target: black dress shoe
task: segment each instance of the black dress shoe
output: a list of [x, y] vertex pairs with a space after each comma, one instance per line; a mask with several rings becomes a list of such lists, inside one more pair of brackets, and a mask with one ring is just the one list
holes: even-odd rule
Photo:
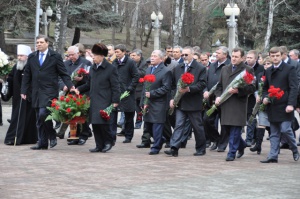
[[218, 152], [225, 152], [225, 149], [218, 148], [217, 151]]
[[50, 148], [52, 148], [56, 146], [57, 144], [57, 140], [55, 139], [51, 140], [50, 141]]
[[236, 159], [233, 157], [229, 157], [229, 155], [226, 159], [226, 161], [234, 161]]
[[300, 146], [300, 142], [299, 143], [298, 141], [297, 146]]
[[299, 159], [299, 152], [295, 152], [294, 154], [293, 152], [293, 157], [295, 161], [298, 161]]
[[237, 158], [241, 158], [244, 154], [244, 148], [243, 150], [239, 150], [237, 156]]
[[247, 141], [246, 144], [247, 147], [251, 147], [251, 141]]
[[79, 139], [78, 144], [79, 145], [84, 145], [86, 142], [86, 140], [84, 139]]
[[10, 123], [11, 123], [11, 119], [7, 119], [7, 122]]
[[171, 147], [169, 143], [166, 143], [165, 146], [165, 148], [170, 148]]
[[266, 159], [268, 160], [260, 161], [262, 163], [278, 163], [278, 160], [274, 159]]
[[280, 149], [289, 149], [289, 145], [287, 144], [281, 144], [280, 147]]
[[111, 150], [112, 146], [112, 144], [108, 144], [110, 143], [106, 144], [105, 145], [101, 152], [105, 153], [106, 152], [110, 150]]
[[150, 148], [150, 144], [141, 143], [140, 145], [136, 145], [137, 148]]
[[206, 154], [206, 151], [197, 151], [192, 155], [197, 156], [202, 156]]
[[117, 133], [117, 136], [125, 136], [125, 132], [124, 131], [120, 131], [122, 132]]
[[159, 150], [158, 152], [151, 151], [150, 150], [149, 155], [155, 155], [159, 154]]
[[8, 141], [10, 142], [5, 142], [6, 145], [14, 145], [14, 142], [12, 142]]
[[65, 133], [61, 134], [60, 133], [56, 133], [56, 137], [57, 137], [61, 139], [65, 139], [64, 138]]
[[186, 143], [181, 143], [181, 144], [180, 148], [186, 148]]
[[218, 145], [218, 143], [216, 142], [214, 142], [210, 149], [212, 152], [212, 150], [216, 150]]
[[125, 143], [131, 143], [131, 140], [127, 139], [126, 139], [122, 142]]
[[178, 150], [173, 148], [172, 148], [169, 150], [164, 151], [165, 154], [170, 155], [174, 157], [178, 157]]
[[206, 143], [206, 148], [209, 148], [211, 145], [211, 143]]
[[93, 136], [92, 132], [89, 132], [89, 133], [88, 137], [92, 137]]
[[89, 149], [89, 151], [93, 153], [94, 152], [99, 152], [103, 151], [99, 148], [97, 147], [93, 149]]
[[46, 150], [49, 148], [47, 147], [41, 147], [37, 145], [35, 146], [30, 147], [30, 149], [35, 150]]
[[72, 140], [67, 143], [69, 145], [78, 145], [79, 141], [80, 140]]
[[3, 124], [4, 123], [0, 122], [0, 126], [3, 126]]

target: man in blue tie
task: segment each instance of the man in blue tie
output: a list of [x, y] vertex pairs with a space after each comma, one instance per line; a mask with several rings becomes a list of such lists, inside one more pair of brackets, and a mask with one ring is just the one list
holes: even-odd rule
[[[59, 88], [58, 81], [58, 77], [61, 77], [62, 80], [69, 89], [74, 88], [70, 78], [64, 65], [61, 55], [55, 52], [48, 48], [49, 43], [47, 37], [42, 35], [38, 35], [36, 44], [37, 49], [38, 50], [29, 55], [27, 63], [25, 66], [24, 76], [22, 82], [21, 92], [21, 96], [24, 100], [28, 100], [32, 102], [32, 107], [35, 108], [36, 113], [38, 136], [38, 142], [36, 146], [31, 147], [32, 150], [48, 149], [48, 139], [50, 139], [50, 149], [57, 145], [56, 132], [53, 128], [52, 120], [44, 121], [50, 113], [46, 107], [50, 106], [51, 100], [58, 97], [58, 92]], [[27, 95], [32, 91], [32, 95], [31, 99], [27, 99]]]

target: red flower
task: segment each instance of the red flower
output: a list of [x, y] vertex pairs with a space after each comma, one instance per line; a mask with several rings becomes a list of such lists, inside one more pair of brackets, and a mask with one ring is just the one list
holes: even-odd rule
[[70, 113], [71, 112], [71, 108], [67, 108], [66, 111], [68, 113]]
[[85, 69], [81, 68], [77, 71], [78, 76], [79, 75], [87, 75], [88, 73]]
[[56, 106], [55, 109], [58, 110], [60, 109], [60, 106]]
[[110, 117], [106, 111], [102, 110], [100, 110], [100, 114], [103, 119], [107, 121], [111, 118]]
[[265, 82], [266, 78], [266, 76], [262, 76], [261, 79], [261, 81]]
[[52, 103], [56, 103], [57, 101], [57, 99], [55, 97], [52, 101]]
[[70, 98], [66, 98], [65, 102], [66, 100], [67, 104], [70, 100]]
[[139, 81], [139, 83], [143, 83], [144, 82], [144, 78], [140, 78]]
[[56, 105], [56, 103], [54, 101], [51, 105], [51, 107], [55, 107]]
[[251, 73], [250, 74], [247, 70], [245, 74], [243, 77], [243, 78], [246, 83], [247, 84], [251, 84], [253, 82], [254, 78], [254, 77]]
[[182, 74], [181, 78], [183, 83], [185, 84], [189, 84], [188, 85], [194, 82], [194, 75], [190, 73], [186, 72], [187, 73]]
[[64, 96], [60, 96], [60, 101], [64, 101]]
[[78, 106], [82, 105], [81, 104], [80, 101], [77, 101], [76, 104]]
[[151, 83], [155, 82], [156, 78], [155, 75], [151, 74], [147, 74], [149, 75], [145, 75], [143, 79], [144, 79], [145, 82], [150, 82]]

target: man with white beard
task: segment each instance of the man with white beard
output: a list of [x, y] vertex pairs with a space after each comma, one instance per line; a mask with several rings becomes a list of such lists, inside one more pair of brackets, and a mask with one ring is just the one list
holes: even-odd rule
[[[14, 65], [12, 70], [8, 76], [7, 80], [8, 84], [8, 92], [4, 97], [2, 93], [1, 94], [2, 99], [8, 101], [13, 96], [12, 103], [12, 109], [11, 122], [5, 137], [4, 143], [7, 145], [13, 145], [15, 141], [15, 137], [17, 137], [16, 142], [17, 145], [24, 144], [34, 144], [38, 141], [37, 134], [37, 129], [35, 125], [36, 119], [35, 112], [31, 105], [31, 94], [27, 95], [29, 100], [24, 100], [20, 101], [21, 99], [20, 92], [22, 79], [25, 66], [27, 62], [28, 56], [31, 52], [31, 47], [24, 45], [18, 45], [17, 48], [18, 61], [16, 65]], [[18, 117], [19, 119], [19, 125], [18, 122]], [[17, 131], [17, 136], [15, 135]]]

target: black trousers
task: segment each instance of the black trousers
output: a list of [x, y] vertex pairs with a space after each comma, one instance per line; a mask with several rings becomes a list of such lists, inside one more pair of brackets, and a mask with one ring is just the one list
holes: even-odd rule
[[220, 135], [218, 131], [218, 127], [216, 125], [216, 121], [218, 118], [218, 112], [214, 112], [212, 115], [208, 116], [207, 115], [205, 111], [203, 114], [203, 124], [205, 132], [206, 139], [211, 141], [212, 142], [219, 142], [220, 138]]
[[92, 124], [94, 136], [95, 141], [96, 145], [97, 148], [102, 149], [103, 149], [104, 145], [108, 143], [112, 144], [113, 140], [111, 135], [110, 134], [110, 125], [108, 124]]
[[124, 112], [125, 116], [125, 121], [124, 125], [125, 129], [124, 127], [125, 137], [126, 139], [131, 140], [133, 138], [134, 132], [134, 118], [135, 112]]

